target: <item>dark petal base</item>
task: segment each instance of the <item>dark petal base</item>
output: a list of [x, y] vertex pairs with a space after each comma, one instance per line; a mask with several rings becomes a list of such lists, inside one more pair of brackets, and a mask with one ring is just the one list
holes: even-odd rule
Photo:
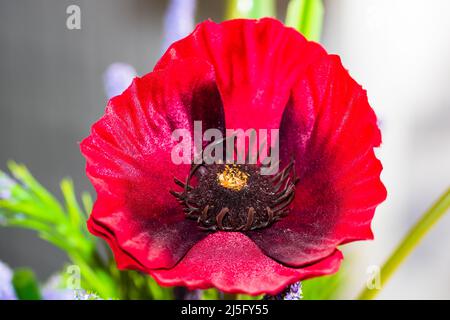
[[222, 186], [218, 181], [218, 175], [224, 171], [226, 165], [222, 164], [204, 165], [193, 165], [191, 170], [185, 182], [175, 179], [175, 183], [183, 188], [182, 192], [170, 191], [175, 196], [183, 206], [186, 217], [197, 221], [201, 229], [208, 231], [245, 231], [266, 228], [288, 214], [289, 206], [294, 199], [297, 180], [295, 172], [294, 160], [276, 175], [260, 175], [261, 166], [251, 164], [235, 165], [249, 177], [246, 185], [240, 190], [233, 190]]

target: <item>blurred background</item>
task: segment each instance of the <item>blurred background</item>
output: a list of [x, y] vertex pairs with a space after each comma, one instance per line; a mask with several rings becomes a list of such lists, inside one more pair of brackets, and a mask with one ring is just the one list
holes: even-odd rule
[[[6, 170], [6, 162], [11, 159], [26, 164], [35, 177], [53, 192], [59, 194], [59, 180], [66, 175], [72, 177], [79, 191], [87, 190], [93, 193], [84, 171], [84, 160], [79, 151], [78, 142], [89, 133], [90, 125], [102, 114], [107, 101], [102, 80], [105, 71], [113, 62], [125, 62], [135, 67], [139, 76], [150, 72], [163, 50], [163, 18], [169, 2], [156, 0], [0, 0], [0, 170]], [[370, 266], [380, 266], [414, 222], [450, 184], [450, 0], [325, 0], [325, 20], [321, 43], [331, 53], [339, 54], [353, 77], [367, 89], [371, 104], [377, 113], [383, 133], [383, 145], [377, 152], [384, 165], [382, 178], [388, 190], [388, 199], [378, 209], [373, 222], [375, 241], [346, 245], [344, 253], [349, 257], [345, 264], [349, 285], [342, 298], [353, 298], [366, 283]], [[383, 299], [450, 299], [450, 215], [447, 215], [432, 231], [386, 286], [379, 297]], [[31, 266], [43, 280], [63, 266], [65, 254], [36, 237], [32, 231], [0, 228], [0, 259], [12, 267]], [[226, 2], [201, 0], [197, 2], [196, 22], [210, 18], [215, 21], [223, 21]], [[81, 8], [81, 30], [68, 30], [66, 8], [74, 4]], [[287, 1], [277, 1], [279, 19], [284, 21]]]

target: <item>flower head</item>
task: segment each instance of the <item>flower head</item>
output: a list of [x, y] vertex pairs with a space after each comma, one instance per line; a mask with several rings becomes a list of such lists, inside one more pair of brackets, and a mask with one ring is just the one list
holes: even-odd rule
[[[263, 293], [276, 295], [289, 285], [305, 279], [338, 271], [342, 256], [337, 247], [348, 242], [373, 238], [370, 225], [376, 206], [386, 198], [386, 191], [379, 178], [382, 167], [372, 151], [382, 142], [375, 115], [369, 104], [365, 91], [348, 75], [338, 56], [328, 54], [320, 45], [306, 40], [301, 34], [273, 19], [258, 20], [231, 20], [219, 24], [209, 21], [200, 24], [191, 35], [173, 44], [163, 56], [151, 73], [135, 80], [123, 94], [110, 100], [105, 114], [92, 128], [91, 135], [82, 142], [81, 149], [87, 160], [87, 173], [97, 192], [97, 200], [88, 222], [89, 231], [107, 240], [113, 251], [119, 268], [140, 270], [151, 275], [162, 285], [186, 286], [191, 290], [215, 287], [225, 292], [238, 292], [256, 295]], [[176, 164], [170, 157], [177, 143], [171, 133], [180, 128], [186, 129], [194, 139], [194, 121], [201, 121], [204, 131], [212, 128], [224, 133], [228, 129], [279, 129], [279, 172], [269, 175], [261, 175], [261, 163], [245, 163], [234, 166], [219, 162], [211, 164]]]

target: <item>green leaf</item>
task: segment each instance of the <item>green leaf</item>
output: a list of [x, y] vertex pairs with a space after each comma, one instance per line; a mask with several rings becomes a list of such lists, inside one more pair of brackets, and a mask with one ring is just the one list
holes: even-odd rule
[[[380, 273], [381, 286], [383, 289], [385, 285], [390, 279], [394, 273], [416, 247], [424, 237], [446, 212], [448, 212], [450, 207], [450, 187], [434, 204], [429, 210], [425, 212], [419, 220], [411, 229], [396, 249], [391, 255], [381, 269]], [[381, 291], [381, 290], [370, 289], [366, 287], [361, 293], [359, 297], [360, 300], [374, 299]]]
[[18, 164], [12, 161], [7, 164], [10, 170], [14, 177], [23, 183], [23, 185], [27, 186], [33, 195], [41, 201], [45, 206], [47, 208], [52, 209], [47, 215], [52, 215], [53, 218], [65, 219], [63, 209], [57, 199], [40, 184], [39, 184], [24, 165]]
[[11, 199], [0, 200], [0, 208], [10, 212], [18, 213], [25, 218], [31, 218], [39, 220], [43, 222], [55, 222], [52, 215], [42, 207], [39, 203], [26, 200], [18, 200], [14, 197]]
[[322, 0], [291, 0], [289, 3], [286, 18], [286, 25], [295, 28], [309, 40], [319, 42], [320, 40], [323, 23], [324, 11]]
[[5, 225], [7, 226], [14, 227], [18, 227], [26, 229], [37, 230], [39, 230], [43, 232], [50, 232], [50, 227], [46, 224], [35, 220], [25, 219], [21, 218], [21, 217], [17, 218], [13, 217], [10, 217], [6, 220]]
[[41, 295], [38, 282], [33, 271], [27, 268], [21, 268], [14, 271], [12, 283], [14, 288], [16, 292], [17, 297], [21, 300], [41, 300]]
[[[94, 238], [88, 233], [85, 222], [87, 215], [80, 207], [77, 200], [72, 181], [69, 179], [63, 179], [61, 183], [61, 189], [63, 197], [65, 201], [65, 209], [55, 197], [40, 184], [36, 180], [26, 168], [25, 166], [11, 161], [9, 165], [12, 174], [21, 183], [16, 183], [9, 187], [9, 196], [0, 201], [0, 213], [3, 218], [3, 225], [32, 229], [38, 232], [39, 236], [69, 253], [74, 252], [83, 255], [85, 259], [90, 260], [95, 248], [96, 242]], [[85, 206], [91, 205], [92, 201], [87, 194], [83, 194], [83, 199]], [[0, 178], [5, 179], [6, 175], [3, 172]]]
[[64, 200], [64, 206], [48, 191], [40, 184], [34, 178], [24, 165], [20, 165], [10, 161], [9, 165], [12, 175], [18, 180], [16, 184], [4, 179], [8, 176], [2, 173], [3, 185], [7, 184], [5, 192], [9, 195], [0, 201], [0, 218], [3, 226], [24, 228], [36, 231], [40, 237], [65, 251], [69, 258], [82, 269], [82, 279], [85, 289], [97, 292], [106, 298], [115, 297], [117, 292], [116, 285], [109, 274], [109, 270], [105, 269], [96, 251], [96, 238], [89, 234], [85, 222], [87, 215], [86, 211], [92, 206], [92, 200], [86, 193], [82, 196], [85, 209], [81, 209], [77, 200], [73, 184], [70, 179], [63, 179], [61, 183], [61, 189]]
[[[15, 181], [0, 170], [0, 190], [3, 198], [0, 202], [0, 226], [24, 228], [34, 230], [43, 239], [65, 251], [70, 261], [79, 268], [80, 272], [81, 287], [88, 292], [94, 292], [104, 299], [128, 298], [141, 299], [173, 299], [173, 289], [160, 287], [151, 277], [134, 272], [122, 272], [118, 270], [109, 250], [106, 257], [99, 251], [101, 247], [97, 241], [88, 231], [85, 222], [91, 211], [93, 202], [91, 196], [87, 193], [83, 193], [81, 197], [82, 207], [78, 202], [72, 181], [66, 178], [61, 181], [61, 190], [64, 202], [63, 204], [40, 184], [24, 166], [11, 161], [9, 165], [12, 175], [19, 181]], [[19, 272], [17, 276], [17, 290], [24, 288], [22, 296], [30, 299], [38, 296], [32, 285], [32, 275], [26, 272]], [[29, 279], [28, 282], [20, 279]]]
[[93, 202], [92, 198], [90, 194], [86, 192], [83, 192], [81, 197], [83, 205], [83, 210], [84, 208], [86, 218], [89, 216], [92, 210], [93, 206]]
[[159, 286], [156, 281], [152, 278], [151, 277], [147, 277], [147, 282], [151, 295], [154, 300], [168, 300], [173, 299], [173, 296], [172, 291], [170, 288], [164, 287]]
[[276, 6], [274, 0], [228, 0], [228, 6], [227, 10], [226, 19], [244, 18], [253, 19], [258, 19], [264, 17], [276, 17]]
[[342, 270], [337, 273], [333, 275], [325, 276], [303, 281], [302, 283], [303, 297], [304, 300], [329, 300], [336, 299], [342, 287], [343, 280], [343, 272]]
[[219, 300], [220, 298], [220, 294], [218, 290], [213, 288], [211, 289], [202, 290], [201, 294], [202, 300]]
[[69, 218], [72, 227], [79, 228], [83, 222], [84, 214], [80, 207], [76, 198], [72, 180], [66, 178], [62, 180], [60, 185], [63, 196], [66, 204], [66, 208]]
[[76, 254], [69, 254], [70, 258], [74, 263], [74, 264], [80, 268], [80, 272], [82, 283], [82, 288], [90, 292], [94, 292], [104, 299], [117, 298], [119, 297], [118, 289], [117, 284], [106, 270], [87, 263], [84, 259]]

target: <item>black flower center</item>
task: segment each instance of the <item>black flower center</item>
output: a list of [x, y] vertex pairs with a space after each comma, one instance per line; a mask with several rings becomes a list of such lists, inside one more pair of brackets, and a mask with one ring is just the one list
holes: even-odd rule
[[186, 217], [197, 221], [200, 228], [211, 231], [219, 230], [224, 231], [245, 231], [265, 228], [288, 214], [290, 204], [293, 200], [295, 195], [295, 185], [297, 181], [294, 168], [293, 161], [276, 175], [262, 175], [259, 165], [245, 164], [239, 165], [231, 164], [193, 165], [190, 173], [185, 182], [175, 179], [175, 183], [183, 188], [182, 192], [170, 191], [183, 206]]

